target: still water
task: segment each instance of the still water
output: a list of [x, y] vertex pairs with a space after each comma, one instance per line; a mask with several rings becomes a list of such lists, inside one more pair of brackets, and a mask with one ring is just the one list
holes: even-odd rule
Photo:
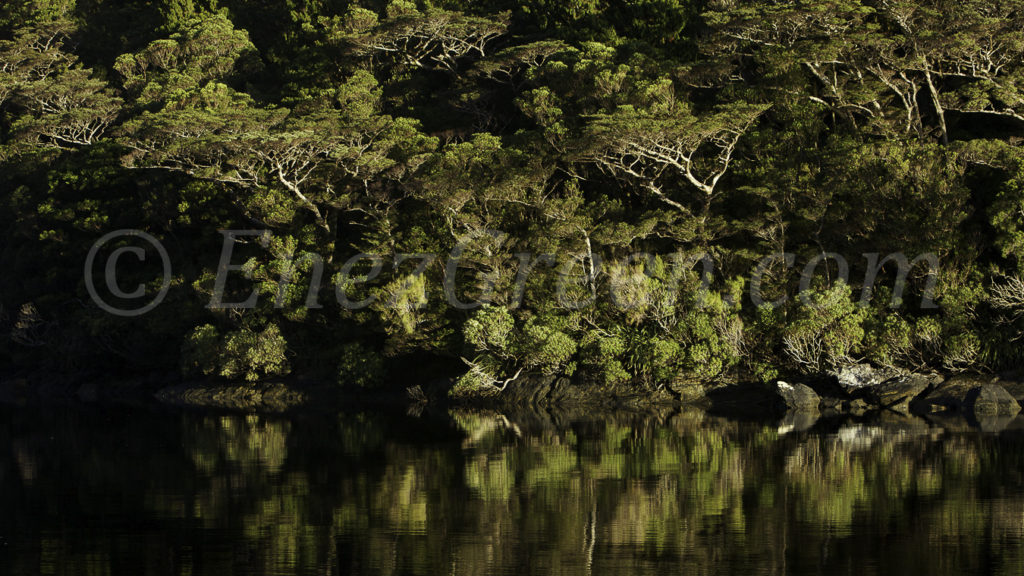
[[36, 408], [0, 407], [0, 573], [26, 575], [480, 574], [856, 574], [1023, 574], [1024, 566], [1024, 436], [1011, 430], [996, 434], [895, 416], [858, 422], [821, 422], [803, 433], [776, 422], [737, 422], [693, 412], [654, 416], [461, 413], [313, 413], [282, 416], [62, 406]]

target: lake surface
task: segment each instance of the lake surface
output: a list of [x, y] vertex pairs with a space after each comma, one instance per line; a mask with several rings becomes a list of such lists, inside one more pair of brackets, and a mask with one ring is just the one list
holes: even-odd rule
[[1024, 435], [1011, 429], [995, 434], [954, 423], [942, 426], [920, 419], [890, 417], [854, 422], [820, 422], [803, 433], [791, 423], [730, 421], [694, 412], [645, 417], [622, 415], [572, 417], [546, 414], [511, 416], [483, 413], [313, 413], [283, 416], [70, 406], [0, 407], [0, 573], [26, 575], [481, 574], [857, 574], [1023, 574], [1024, 565]]

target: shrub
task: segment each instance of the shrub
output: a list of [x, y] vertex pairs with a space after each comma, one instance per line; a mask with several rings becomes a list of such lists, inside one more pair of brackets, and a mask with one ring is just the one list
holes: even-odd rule
[[865, 335], [863, 326], [865, 311], [852, 300], [852, 289], [844, 283], [840, 282], [830, 288], [810, 291], [802, 295], [792, 323], [786, 328], [783, 342], [786, 355], [802, 369], [808, 372], [818, 372], [854, 362], [853, 355], [860, 350]]
[[186, 373], [215, 374], [229, 379], [242, 378], [248, 381], [256, 381], [265, 376], [280, 376], [288, 374], [290, 370], [286, 356], [287, 344], [276, 325], [270, 324], [261, 332], [244, 329], [232, 332], [222, 338], [213, 325], [208, 324], [196, 328], [186, 340], [183, 353], [183, 366]]
[[606, 386], [614, 386], [628, 382], [632, 377], [623, 366], [622, 359], [626, 351], [626, 343], [622, 337], [593, 330], [585, 332], [580, 344], [580, 350], [581, 366], [589, 377], [593, 378], [598, 384]]
[[286, 356], [287, 344], [276, 325], [270, 324], [260, 333], [245, 329], [230, 333], [227, 337], [222, 350], [220, 375], [229, 378], [243, 377], [248, 381], [257, 381], [263, 376], [279, 376], [288, 374], [290, 370]]
[[462, 358], [471, 370], [460, 380], [459, 389], [481, 388], [489, 385], [501, 389], [510, 382], [528, 372], [550, 375], [571, 375], [576, 367], [573, 358], [578, 350], [575, 340], [563, 331], [558, 318], [550, 318], [546, 321], [535, 317], [527, 321], [521, 329], [517, 330], [512, 315], [506, 308], [498, 306], [483, 306], [463, 325], [463, 335], [466, 348], [475, 355], [472, 359]]
[[218, 371], [220, 352], [220, 336], [216, 328], [209, 324], [198, 327], [187, 337], [183, 346], [182, 359], [182, 369], [187, 374], [193, 374], [212, 375]]
[[386, 371], [383, 358], [380, 352], [376, 352], [358, 343], [353, 343], [345, 346], [340, 356], [338, 368], [338, 383], [343, 386], [355, 386], [361, 388], [370, 388], [378, 386], [384, 382]]

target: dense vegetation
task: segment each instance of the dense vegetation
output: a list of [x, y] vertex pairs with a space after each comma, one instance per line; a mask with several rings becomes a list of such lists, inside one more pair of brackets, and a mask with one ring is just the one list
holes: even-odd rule
[[[256, 380], [290, 373], [370, 387], [405, 368], [469, 369], [454, 392], [495, 389], [523, 375], [567, 375], [601, 388], [670, 389], [737, 378], [772, 379], [781, 371], [819, 372], [854, 360], [910, 368], [996, 370], [1020, 365], [1024, 310], [1024, 153], [1024, 1], [842, 0], [755, 2], [736, 0], [440, 0], [429, 2], [316, 0], [22, 0], [0, 7], [0, 323], [0, 361], [16, 367], [82, 372], [183, 370], [185, 374]], [[174, 265], [167, 298], [149, 314], [126, 319], [106, 312], [89, 296], [82, 268], [95, 241], [119, 229], [142, 229], [160, 240]], [[119, 281], [124, 293], [141, 282], [153, 296], [162, 285], [159, 265], [124, 256]], [[227, 287], [217, 282], [225, 230], [267, 230], [268, 235], [236, 237]], [[937, 258], [938, 271], [921, 259], [897, 294], [896, 253]], [[801, 271], [817, 264], [817, 272], [800, 299]], [[210, 307], [211, 302], [244, 303], [255, 288], [254, 307]]]

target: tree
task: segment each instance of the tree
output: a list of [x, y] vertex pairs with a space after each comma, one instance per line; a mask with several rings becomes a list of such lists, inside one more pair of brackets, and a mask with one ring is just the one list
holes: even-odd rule
[[482, 76], [491, 80], [509, 86], [516, 92], [520, 92], [526, 84], [530, 82], [530, 71], [542, 66], [553, 56], [568, 49], [567, 45], [560, 41], [546, 40], [522, 45], [513, 46], [500, 51], [492, 57], [480, 61], [476, 67], [477, 72]]
[[62, 148], [92, 145], [99, 141], [121, 112], [122, 100], [114, 96], [105, 83], [92, 77], [89, 70], [77, 68], [52, 77], [22, 85], [16, 99], [24, 104], [31, 114], [21, 118], [12, 125], [21, 140], [41, 145]]
[[722, 52], [753, 44], [777, 66], [803, 66], [819, 92], [808, 96], [853, 122], [855, 117], [870, 122], [884, 133], [892, 129], [922, 138], [934, 134], [941, 142], [949, 142], [951, 129], [948, 112], [1009, 117], [1021, 121], [1018, 68], [1011, 64], [1019, 60], [1024, 49], [1019, 33], [1024, 16], [1021, 3], [950, 2], [946, 0], [884, 0], [872, 1], [828, 0], [820, 2], [742, 3], [730, 10], [711, 12], [709, 19], [729, 41], [720, 45]]
[[137, 168], [159, 168], [182, 172], [194, 177], [248, 189], [264, 190], [277, 186], [283, 187], [325, 230], [330, 230], [328, 209], [339, 207], [343, 199], [336, 187], [339, 182], [355, 182], [367, 187], [373, 178], [398, 177], [430, 143], [418, 135], [414, 124], [360, 111], [313, 107], [307, 110], [290, 110], [273, 107], [259, 107], [248, 97], [220, 84], [208, 84], [187, 109], [179, 105], [157, 113], [146, 113], [126, 125], [122, 141], [133, 151], [125, 157], [126, 166]]
[[18, 113], [12, 125], [12, 131], [21, 143], [56, 148], [71, 148], [95, 144], [119, 115], [122, 102], [103, 81], [94, 77], [93, 71], [79, 66], [77, 57], [67, 50], [77, 25], [68, 18], [60, 17], [16, 30], [13, 40], [0, 41], [0, 106], [9, 99], [17, 108]]
[[347, 46], [353, 55], [373, 61], [377, 59], [402, 66], [425, 69], [440, 69], [455, 74], [461, 60], [470, 56], [485, 57], [488, 52], [488, 45], [507, 31], [509, 14], [499, 14], [493, 19], [481, 18], [435, 8], [420, 12], [412, 2], [397, 0], [388, 5], [385, 18], [382, 22], [375, 12], [354, 6], [345, 17], [325, 21], [330, 41]]
[[[765, 110], [765, 106], [741, 104], [724, 107], [712, 115], [696, 117], [684, 106], [673, 107], [661, 114], [646, 114], [626, 106], [612, 114], [593, 117], [583, 139], [594, 147], [583, 154], [584, 159], [613, 174], [632, 178], [661, 201], [687, 216], [694, 215], [699, 219], [702, 239], [708, 241], [706, 226], [719, 183], [732, 164], [739, 140]], [[681, 178], [700, 193], [698, 201], [687, 206], [687, 200], [667, 192], [666, 173]]]
[[113, 68], [120, 74], [125, 90], [134, 97], [136, 106], [149, 109], [175, 101], [181, 101], [210, 82], [218, 82], [239, 88], [244, 80], [259, 72], [262, 67], [258, 52], [245, 31], [237, 29], [225, 15], [218, 13], [188, 20], [176, 31], [167, 38], [154, 41], [140, 51], [123, 55], [117, 58]]

